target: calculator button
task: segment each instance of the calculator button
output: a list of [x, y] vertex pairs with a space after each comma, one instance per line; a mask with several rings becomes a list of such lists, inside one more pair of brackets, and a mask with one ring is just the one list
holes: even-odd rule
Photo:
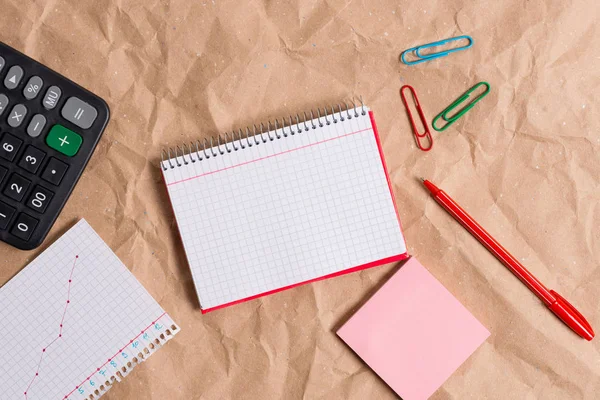
[[46, 154], [40, 150], [32, 146], [28, 146], [23, 154], [19, 163], [19, 166], [24, 169], [33, 174], [35, 174], [44, 159]]
[[10, 220], [14, 214], [16, 210], [13, 208], [2, 202], [0, 202], [0, 230], [5, 230], [8, 226]]
[[27, 108], [22, 104], [18, 104], [13, 107], [13, 108], [8, 118], [8, 123], [11, 127], [15, 128], [20, 126], [25, 118], [27, 114]]
[[92, 106], [76, 97], [70, 97], [63, 107], [61, 112], [63, 117], [74, 124], [81, 128], [86, 129], [91, 127], [97, 116], [97, 110]]
[[12, 162], [23, 142], [19, 139], [9, 134], [5, 134], [0, 141], [0, 157]]
[[27, 206], [36, 211], [40, 213], [44, 213], [48, 205], [54, 194], [53, 192], [40, 186], [36, 186], [33, 191], [28, 202], [27, 201]]
[[81, 136], [74, 132], [60, 125], [54, 125], [46, 138], [46, 142], [48, 146], [58, 151], [67, 156], [72, 157], [78, 152], [83, 140]]
[[46, 119], [43, 115], [39, 114], [35, 114], [37, 115], [34, 115], [28, 126], [27, 131], [28, 135], [31, 137], [38, 137], [41, 133], [46, 123]]
[[4, 58], [0, 56], [0, 71], [2, 70], [5, 64], [5, 62]]
[[20, 175], [15, 173], [10, 178], [5, 189], [4, 190], [4, 194], [15, 201], [20, 202], [23, 198], [29, 187], [31, 182]]
[[8, 171], [9, 170], [1, 166], [0, 167], [0, 182], [1, 184]]
[[19, 214], [13, 227], [11, 233], [15, 236], [25, 241], [29, 240], [31, 236], [39, 221], [36, 219], [26, 214], [23, 213]]
[[43, 85], [43, 79], [38, 76], [34, 76], [29, 79], [23, 91], [23, 95], [27, 100], [31, 100], [35, 98], [39, 93]]
[[9, 100], [7, 96], [3, 94], [0, 94], [0, 115], [2, 115], [4, 111], [7, 107], [9, 103]]
[[48, 163], [41, 176], [44, 180], [55, 185], [59, 185], [66, 172], [68, 168], [68, 165], [62, 162], [57, 159], [52, 157]]
[[5, 87], [12, 90], [16, 88], [19, 84], [22, 78], [24, 73], [22, 68], [19, 66], [14, 66], [9, 69], [9, 70], [5, 78], [4, 83]]
[[45, 108], [49, 110], [55, 108], [61, 96], [62, 92], [60, 88], [56, 86], [52, 86], [48, 88], [48, 89], [42, 103]]

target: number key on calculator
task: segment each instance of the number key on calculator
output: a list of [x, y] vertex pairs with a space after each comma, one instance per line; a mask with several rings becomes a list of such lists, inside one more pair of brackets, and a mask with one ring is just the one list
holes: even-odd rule
[[33, 249], [42, 243], [66, 202], [90, 158], [109, 120], [109, 108], [102, 99], [41, 64], [0, 42], [0, 240], [20, 249]]

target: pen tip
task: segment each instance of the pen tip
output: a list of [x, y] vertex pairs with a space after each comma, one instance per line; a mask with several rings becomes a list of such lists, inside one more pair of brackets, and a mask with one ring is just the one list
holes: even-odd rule
[[425, 178], [422, 177], [420, 178], [422, 182], [425, 182]]

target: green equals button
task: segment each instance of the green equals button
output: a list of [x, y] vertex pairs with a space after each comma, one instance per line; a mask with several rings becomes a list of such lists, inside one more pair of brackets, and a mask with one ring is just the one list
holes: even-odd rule
[[54, 125], [46, 138], [47, 145], [53, 149], [58, 151], [67, 156], [71, 157], [77, 154], [83, 140], [81, 136], [74, 132], [60, 125]]

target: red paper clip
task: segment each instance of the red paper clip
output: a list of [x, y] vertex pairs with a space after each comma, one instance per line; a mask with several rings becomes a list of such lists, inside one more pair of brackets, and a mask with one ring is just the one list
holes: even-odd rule
[[[432, 148], [433, 144], [433, 140], [424, 114], [415, 91], [413, 87], [409, 85], [405, 85], [401, 87], [400, 92], [403, 102], [407, 110], [408, 116], [409, 116], [413, 131], [418, 148], [424, 151], [428, 151]], [[421, 120], [422, 125], [424, 126], [425, 130], [422, 134], [418, 132], [418, 128], [413, 118], [412, 113], [409, 107], [408, 102], [404, 93], [404, 88], [408, 88], [411, 91], [414, 102], [419, 115]], [[429, 147], [423, 147], [421, 143], [421, 138], [427, 138], [429, 141]]]

